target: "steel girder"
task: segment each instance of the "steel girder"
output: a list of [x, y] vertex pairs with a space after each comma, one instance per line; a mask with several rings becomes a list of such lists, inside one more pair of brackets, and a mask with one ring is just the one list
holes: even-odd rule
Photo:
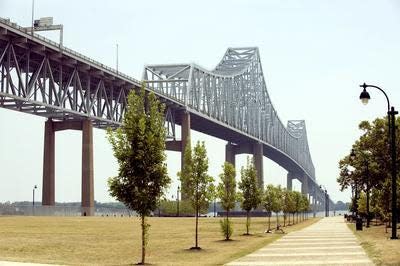
[[289, 121], [286, 128], [279, 118], [268, 94], [260, 59], [259, 50], [255, 47], [248, 48], [229, 48], [214, 70], [209, 71], [195, 64], [159, 65], [151, 65], [145, 66], [143, 76], [149, 89], [176, 101], [186, 107], [189, 111], [198, 112], [220, 123], [224, 123], [229, 126], [253, 137], [265, 144], [275, 148], [297, 163], [306, 173], [310, 177], [315, 181], [315, 172], [308, 146], [305, 122], [301, 120], [295, 120]]
[[86, 57], [70, 50], [38, 35], [30, 35], [22, 28], [6, 20], [0, 19], [0, 107], [6, 108], [50, 118], [54, 120], [75, 120], [90, 119], [95, 127], [101, 128], [110, 127], [117, 127], [121, 125], [129, 91], [140, 86], [139, 82]]

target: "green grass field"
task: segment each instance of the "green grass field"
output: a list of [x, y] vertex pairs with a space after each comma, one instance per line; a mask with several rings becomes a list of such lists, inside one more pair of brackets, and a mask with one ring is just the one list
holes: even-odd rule
[[356, 231], [354, 223], [348, 225], [358, 238], [361, 242], [361, 244], [376, 265], [400, 265], [400, 240], [390, 240], [391, 232], [391, 228], [387, 228], [387, 234], [384, 225], [375, 226], [372, 222], [370, 228], [363, 227], [363, 231]]
[[[44, 217], [0, 216], [0, 260], [75, 265], [130, 265], [140, 261], [141, 247], [139, 218], [105, 217]], [[234, 230], [233, 241], [222, 241], [219, 225], [220, 218], [200, 218], [199, 243], [202, 251], [192, 251], [188, 249], [194, 245], [194, 218], [148, 218], [151, 225], [149, 242], [146, 261], [151, 264], [164, 265], [220, 265], [253, 251], [269, 243], [282, 236], [282, 234], [265, 234], [266, 218], [252, 218], [251, 236], [243, 236], [245, 229], [245, 218], [233, 218]], [[319, 219], [310, 219], [296, 225], [283, 228], [287, 232], [298, 230], [313, 223]]]

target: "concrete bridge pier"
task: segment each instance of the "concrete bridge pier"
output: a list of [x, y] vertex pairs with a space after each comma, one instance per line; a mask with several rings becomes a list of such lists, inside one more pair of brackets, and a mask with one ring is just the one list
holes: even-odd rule
[[303, 175], [301, 179], [301, 192], [302, 194], [307, 196], [308, 194], [308, 177], [305, 175]]
[[312, 191], [313, 191], [312, 203], [313, 205], [313, 216], [315, 219], [316, 215], [316, 207], [317, 201], [316, 197], [315, 186], [314, 186]]
[[[181, 154], [181, 171], [183, 171], [184, 167], [184, 156], [185, 150], [190, 140], [190, 134], [191, 124], [190, 113], [186, 111], [185, 111], [181, 113], [181, 140], [175, 140], [167, 141], [166, 144], [166, 150], [174, 151], [182, 153]], [[182, 200], [183, 200], [187, 199], [186, 195], [182, 192]]]
[[235, 144], [228, 142], [225, 148], [225, 161], [230, 163], [235, 166], [235, 156], [239, 154], [243, 154], [245, 153], [253, 155], [254, 164], [257, 171], [257, 176], [258, 184], [260, 189], [264, 189], [263, 166], [263, 143], [258, 142]]
[[45, 123], [44, 146], [43, 168], [42, 201], [43, 206], [55, 206], [55, 132], [69, 129], [82, 131], [82, 184], [81, 197], [82, 215], [90, 216], [94, 215], [94, 179], [93, 156], [93, 128], [91, 120], [75, 121], [65, 121], [57, 122], [49, 118]]
[[293, 173], [289, 172], [287, 174], [287, 190], [292, 191], [293, 185], [293, 180], [294, 178]]
[[253, 154], [254, 164], [257, 171], [257, 177], [259, 188], [261, 188], [263, 191], [264, 189], [263, 168], [263, 147], [262, 143], [258, 142], [253, 144]]

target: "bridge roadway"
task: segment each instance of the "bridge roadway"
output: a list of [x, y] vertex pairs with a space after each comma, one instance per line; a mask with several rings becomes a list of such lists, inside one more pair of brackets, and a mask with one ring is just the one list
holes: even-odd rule
[[[92, 128], [120, 127], [126, 104], [126, 98], [131, 89], [139, 89], [141, 85], [139, 81], [39, 35], [30, 33], [25, 29], [5, 19], [0, 19], [0, 107], [48, 118], [45, 123], [42, 198], [42, 205], [47, 206], [55, 206], [55, 132], [69, 129], [82, 131], [82, 214], [92, 215], [94, 210], [93, 136]], [[183, 69], [175, 66], [171, 69], [178, 70], [174, 77], [162, 74], [172, 66], [147, 66], [144, 71], [147, 84], [146, 89], [154, 92], [167, 107], [166, 118], [169, 135], [166, 149], [182, 152], [192, 129], [228, 141], [226, 148], [226, 160], [233, 163], [236, 154], [247, 153], [252, 154], [258, 171], [259, 185], [263, 187], [263, 156], [272, 159], [288, 171], [287, 183], [290, 190], [293, 179], [298, 178], [302, 183], [302, 192], [309, 195], [316, 211], [332, 200], [325, 201], [326, 195], [315, 180], [315, 174], [308, 148], [304, 121], [289, 121], [287, 129], [283, 126], [271, 104], [264, 83], [264, 90], [256, 89], [236, 97], [245, 99], [245, 103], [232, 101], [230, 105], [237, 105], [237, 109], [226, 113], [228, 97], [224, 104], [208, 101], [215, 107], [206, 109], [196, 108], [205, 104], [205, 96], [208, 92], [203, 89], [203, 95], [199, 95], [199, 90], [190, 90], [190, 84], [201, 87], [200, 83], [207, 85], [204, 79], [194, 76], [202, 68], [184, 65]], [[240, 52], [244, 55], [232, 65], [227, 66], [231, 69], [259, 62], [258, 49], [254, 48], [236, 49], [229, 49], [224, 57], [229, 59], [229, 52]], [[230, 60], [222, 60], [217, 69], [207, 78], [216, 84], [223, 82], [217, 78], [222, 77], [227, 80], [227, 71], [222, 68]], [[257, 69], [251, 69], [254, 73], [247, 72], [241, 75], [242, 80], [230, 80], [237, 83], [256, 77], [259, 84], [264, 82], [261, 65], [257, 65]], [[169, 93], [172, 89], [180, 89], [180, 95], [186, 95], [184, 100]], [[181, 139], [177, 141], [175, 133], [175, 125], [181, 125]], [[150, 72], [152, 76], [165, 76], [166, 80], [157, 80], [145, 75]], [[216, 91], [225, 91], [226, 98], [228, 90], [221, 85]], [[185, 84], [182, 74], [191, 73]], [[300, 142], [302, 146], [300, 150], [295, 151], [293, 147], [297, 147]], [[261, 87], [245, 85], [247, 89]], [[235, 119], [232, 115], [232, 111], [237, 114]], [[169, 89], [167, 94], [162, 87]], [[257, 101], [257, 105], [248, 105]], [[186, 91], [181, 89], [186, 85]]]

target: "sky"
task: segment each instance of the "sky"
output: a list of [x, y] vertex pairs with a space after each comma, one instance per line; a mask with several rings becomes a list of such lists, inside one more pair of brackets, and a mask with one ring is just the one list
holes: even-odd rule
[[[293, 119], [305, 119], [311, 155], [316, 171], [317, 182], [324, 185], [333, 200], [349, 201], [350, 191], [340, 192], [336, 179], [339, 175], [338, 161], [350, 152], [351, 146], [361, 133], [358, 129], [358, 122], [384, 116], [386, 112], [386, 100], [381, 92], [370, 90], [371, 100], [366, 107], [359, 102], [360, 85], [364, 82], [379, 86], [385, 90], [396, 109], [400, 109], [400, 52], [400, 2], [396, 0], [301, 0], [205, 0], [199, 1], [177, 0], [116, 1], [94, 0], [81, 1], [71, 0], [35, 0], [34, 18], [53, 16], [55, 24], [64, 24], [64, 46], [74, 50], [111, 67], [116, 68], [116, 44], [119, 48], [119, 71], [141, 80], [145, 64], [195, 63], [211, 70], [220, 60], [228, 47], [258, 47], [270, 97], [283, 123]], [[44, 118], [0, 108], [0, 165], [1, 169], [0, 202], [31, 200], [33, 186], [38, 185], [37, 194], [41, 196], [43, 155]], [[81, 183], [81, 131], [63, 131], [56, 133], [56, 202], [80, 201]], [[116, 201], [109, 194], [107, 188], [107, 178], [117, 175], [117, 165], [103, 130], [94, 129], [94, 142], [95, 200], [101, 202]], [[31, 26], [32, 0], [0, 0], [0, 17], [8, 18], [22, 26]], [[192, 131], [192, 141], [205, 141], [210, 160], [209, 173], [217, 179], [225, 158], [225, 141]], [[268, 159], [264, 157], [264, 184], [280, 184], [286, 186], [286, 171]], [[168, 171], [173, 181], [167, 192], [169, 198], [176, 194], [177, 182], [176, 174], [180, 166], [180, 154], [176, 152], [167, 152]], [[238, 155], [237, 160], [237, 171], [245, 163], [246, 155]], [[41, 34], [55, 41], [59, 38], [57, 32]], [[298, 181], [294, 181], [294, 189], [299, 191], [301, 186]]]

